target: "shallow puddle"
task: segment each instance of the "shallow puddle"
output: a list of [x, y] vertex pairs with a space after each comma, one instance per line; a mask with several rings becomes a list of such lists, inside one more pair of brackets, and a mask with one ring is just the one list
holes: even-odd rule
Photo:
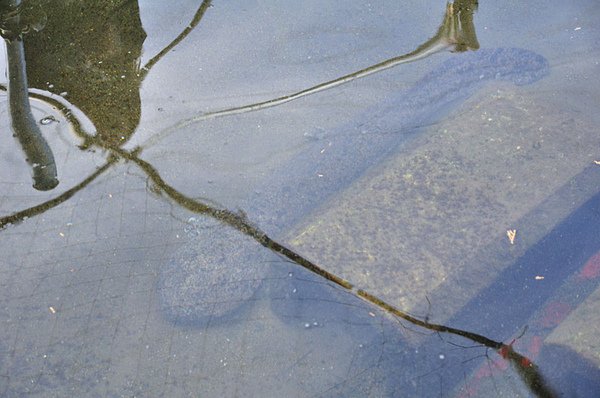
[[228, 2], [80, 1], [0, 1], [1, 62], [0, 123], [0, 377], [0, 396], [208, 396], [379, 397], [596, 396], [600, 388], [600, 352], [598, 348], [600, 257], [600, 137], [598, 133], [600, 9], [593, 0], [481, 4], [466, 0], [446, 4], [414, 1], [399, 5], [393, 2]]

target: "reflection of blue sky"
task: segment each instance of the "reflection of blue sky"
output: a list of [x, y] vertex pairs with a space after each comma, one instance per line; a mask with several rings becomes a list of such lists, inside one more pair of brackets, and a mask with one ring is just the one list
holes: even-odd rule
[[[225, 5], [217, 3], [209, 9], [200, 27], [175, 52], [164, 59], [156, 68], [168, 73], [161, 73], [161, 87], [180, 87], [182, 78], [188, 83], [178, 93], [181, 97], [192, 91], [204, 93], [204, 98], [196, 99], [216, 107], [229, 105], [237, 99], [266, 98], [272, 95], [300, 89], [348, 73], [384, 59], [412, 50], [435, 30], [444, 11], [441, 7], [436, 14], [440, 17], [428, 19], [430, 27], [418, 25], [415, 21], [401, 15], [405, 10], [395, 7], [384, 15], [382, 6], [370, 12], [361, 2], [346, 3], [342, 6], [325, 5], [321, 2], [302, 2], [302, 6], [289, 4], [283, 6], [278, 2], [256, 3], [237, 2]], [[170, 76], [168, 72], [178, 65], [188, 66], [181, 73]], [[148, 43], [153, 43], [152, 30], [147, 27]], [[146, 20], [142, 4], [142, 18], [146, 29]], [[154, 85], [148, 83], [148, 90], [154, 93]], [[146, 47], [146, 56], [153, 45]], [[167, 22], [167, 29], [174, 24]]]
[[[167, 256], [179, 246], [189, 214], [164, 198], [149, 192], [144, 174], [132, 164], [120, 163], [66, 205], [4, 232], [4, 245], [10, 242], [11, 261], [19, 257], [19, 242], [31, 236], [36, 248], [22, 257], [32, 264], [18, 272], [27, 294], [29, 278], [48, 290], [31, 292], [31, 304], [46, 316], [48, 305], [65, 305], [65, 314], [83, 318], [100, 312], [109, 320], [98, 325], [100, 337], [112, 350], [115, 373], [108, 375], [115, 387], [127, 377], [147, 379], [167, 391], [163, 380], [150, 377], [164, 366], [169, 370], [168, 383], [198, 387], [198, 375], [213, 374], [216, 388], [234, 380], [254, 391], [265, 391], [256, 375], [265, 368], [270, 382], [284, 380], [280, 388], [293, 395], [302, 389], [302, 382], [293, 372], [316, 380], [307, 391], [315, 392], [332, 381], [309, 361], [338, 366], [333, 374], [342, 378], [346, 367], [361, 366], [351, 359], [357, 354], [355, 340], [342, 333], [347, 327], [343, 322], [326, 330], [332, 323], [305, 330], [294, 327], [312, 321], [310, 305], [297, 324], [281, 325], [269, 317], [268, 297], [261, 296], [249, 322], [205, 331], [181, 330], [162, 319], [154, 298], [155, 278]], [[142, 121], [127, 148], [143, 143], [175, 122], [204, 112], [258, 101], [306, 88], [411, 50], [434, 34], [444, 11], [444, 2], [382, 2], [369, 7], [363, 2], [268, 2], [239, 0], [214, 3], [196, 30], [153, 68], [142, 85]], [[191, 197], [204, 196], [235, 209], [262, 180], [304, 148], [314, 131], [327, 131], [354, 121], [364, 108], [381, 102], [388, 94], [403, 90], [452, 54], [439, 54], [421, 62], [402, 66], [277, 108], [189, 125], [144, 149], [141, 156], [155, 166], [167, 182]], [[535, 2], [483, 2], [474, 18], [481, 47], [522, 47], [541, 53], [551, 61], [551, 75], [535, 85], [514, 89], [520, 97], [537, 96], [566, 114], [576, 115], [586, 127], [600, 118], [595, 108], [600, 102], [598, 20], [600, 15], [596, 0]], [[181, 32], [198, 8], [198, 1], [182, 0], [167, 2], [144, 0], [138, 2], [146, 34], [142, 66]], [[103, 162], [105, 152], [80, 152], [63, 121], [44, 127], [58, 163], [61, 184], [55, 193], [74, 185]], [[42, 193], [31, 192], [29, 173], [20, 154], [8, 145], [0, 149], [0, 189], [11, 188], [8, 203], [22, 207], [38, 203]], [[60, 322], [48, 340], [59, 339], [62, 333], [83, 334], [81, 353], [104, 353], [87, 324], [79, 328]], [[88, 288], [70, 283], [83, 280], [78, 271], [88, 269], [91, 289], [102, 298], [91, 310], [80, 303], [90, 303]], [[0, 92], [0, 131], [5, 132], [8, 124], [4, 94]], [[0, 81], [6, 80], [4, 47], [0, 52]], [[143, 364], [133, 371], [121, 351]], [[43, 116], [43, 106], [35, 103], [34, 114]], [[438, 364], [420, 356], [420, 366]], [[390, 342], [376, 335], [373, 343], [383, 345]], [[57, 260], [42, 261], [40, 268], [34, 267], [43, 255]], [[325, 304], [320, 317], [335, 309]], [[4, 294], [18, 296], [16, 287]], [[21, 301], [9, 303], [19, 311]], [[220, 361], [228, 357], [226, 372]], [[45, 340], [32, 338], [43, 348]]]
[[[216, 3], [208, 11], [200, 26], [171, 53], [164, 57], [147, 76], [142, 88], [143, 102], [142, 122], [139, 131], [128, 145], [133, 146], [144, 142], [158, 131], [184, 118], [208, 111], [260, 101], [296, 91], [329, 80], [412, 50], [435, 32], [444, 12], [443, 6], [432, 19], [420, 5], [406, 14], [407, 10], [399, 7], [370, 7], [360, 2], [340, 4], [316, 2], [294, 4], [238, 2], [234, 3]], [[250, 186], [225, 170], [251, 170], [245, 178], [255, 179], [293, 154], [316, 131], [333, 127], [345, 122], [355, 111], [380, 100], [386, 93], [407, 87], [422, 74], [419, 69], [431, 62], [427, 59], [419, 66], [409, 65], [286, 105], [271, 110], [188, 126], [161, 142], [172, 149], [177, 148], [180, 156], [189, 159], [186, 153], [197, 147], [205, 148], [206, 158], [192, 160], [195, 170], [206, 170], [210, 175], [202, 180], [218, 181], [209, 188], [214, 192], [221, 184], [230, 187]], [[158, 48], [156, 36], [173, 38], [177, 33], [173, 26], [185, 26], [193, 10], [183, 13], [166, 12], [164, 19], [155, 2], [145, 10], [145, 3], [141, 3], [142, 20], [148, 36], [144, 48], [144, 59], [148, 59]], [[161, 150], [155, 146], [145, 152], [148, 157]], [[187, 6], [177, 2], [178, 12]], [[232, 180], [223, 180], [225, 172]]]
[[148, 35], [144, 43], [144, 52], [142, 58], [142, 65], [159, 52], [186, 27], [200, 3], [195, 0], [175, 0], [167, 2], [159, 2], [152, 0], [138, 0], [140, 15], [144, 29]]

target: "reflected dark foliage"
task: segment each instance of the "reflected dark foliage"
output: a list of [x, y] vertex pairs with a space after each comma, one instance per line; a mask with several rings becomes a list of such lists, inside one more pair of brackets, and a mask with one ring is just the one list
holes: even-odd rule
[[27, 70], [30, 87], [65, 96], [69, 102], [83, 111], [96, 127], [98, 136], [107, 146], [122, 145], [135, 131], [140, 121], [141, 103], [139, 91], [141, 82], [139, 60], [146, 35], [142, 28], [137, 1], [123, 0], [101, 1], [69, 1], [29, 0], [24, 2], [24, 13], [45, 13], [47, 20], [44, 30], [30, 32], [24, 36]]

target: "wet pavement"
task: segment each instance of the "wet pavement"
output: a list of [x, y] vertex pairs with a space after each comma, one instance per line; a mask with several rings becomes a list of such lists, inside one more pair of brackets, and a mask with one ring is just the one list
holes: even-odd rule
[[167, 5], [148, 1], [100, 1], [82, 8], [78, 2], [28, 1], [0, 1], [4, 75], [0, 98], [0, 266], [0, 396], [22, 396], [419, 396], [570, 396], [597, 397], [600, 390], [599, 306], [600, 300], [600, 163], [598, 126], [600, 33], [595, 25], [600, 9], [594, 1], [479, 4], [475, 2], [345, 3], [306, 2], [290, 4], [177, 0]]

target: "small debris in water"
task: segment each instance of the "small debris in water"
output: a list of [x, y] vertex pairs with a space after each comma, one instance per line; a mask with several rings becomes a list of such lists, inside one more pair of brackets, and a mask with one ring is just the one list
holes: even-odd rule
[[507, 236], [511, 245], [515, 243], [514, 242], [516, 237], [516, 230], [514, 229], [510, 230], [507, 230]]

